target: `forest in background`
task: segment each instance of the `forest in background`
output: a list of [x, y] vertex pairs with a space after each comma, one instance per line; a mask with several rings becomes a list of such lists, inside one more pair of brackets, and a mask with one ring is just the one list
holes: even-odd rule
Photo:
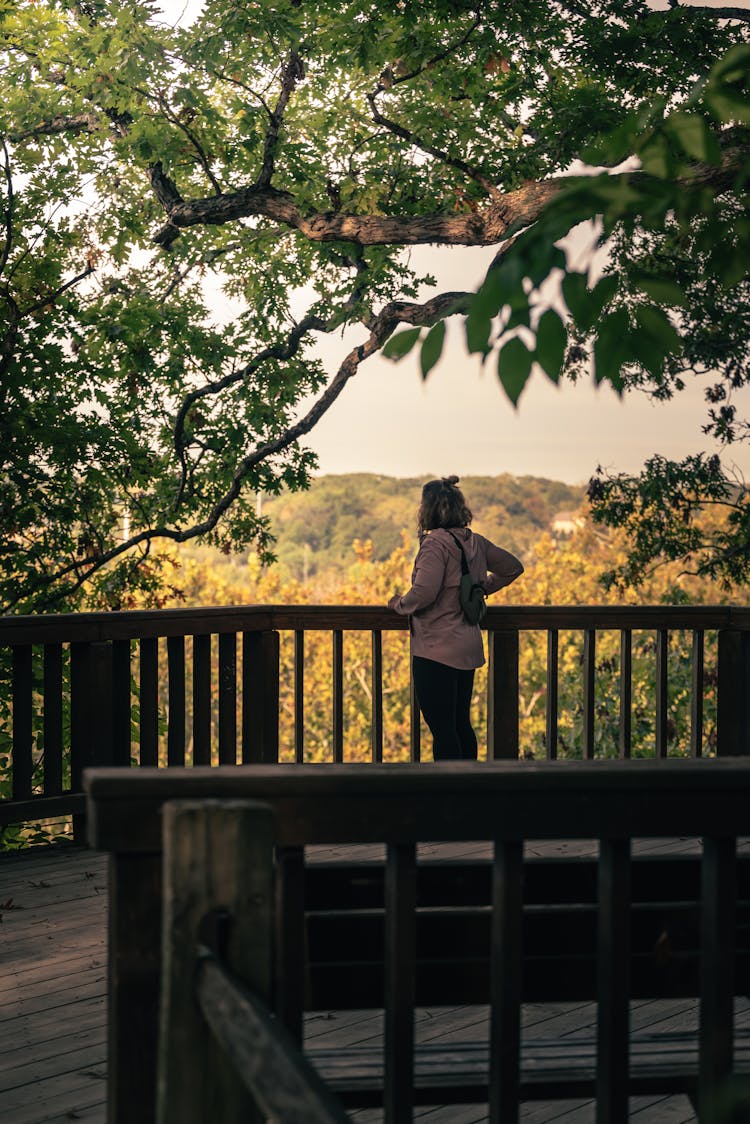
[[[277, 559], [275, 566], [283, 577], [303, 581], [345, 569], [355, 540], [371, 542], [371, 559], [382, 563], [402, 544], [404, 534], [416, 545], [416, 517], [422, 486], [428, 477], [406, 478], [360, 473], [315, 477], [308, 491], [284, 493], [261, 498], [261, 509], [277, 542], [272, 549]], [[543, 532], [551, 530], [554, 519], [562, 512], [578, 512], [584, 502], [585, 488], [539, 477], [504, 475], [492, 476], [466, 476], [459, 482], [474, 516], [472, 527], [519, 556], [526, 554]]]

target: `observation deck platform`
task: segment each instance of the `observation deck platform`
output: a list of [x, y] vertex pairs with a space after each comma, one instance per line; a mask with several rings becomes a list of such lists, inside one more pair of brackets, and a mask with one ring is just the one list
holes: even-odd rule
[[[107, 1068], [107, 858], [73, 845], [32, 849], [0, 857], [0, 1107], [4, 1124], [60, 1124], [77, 1120], [105, 1124]], [[596, 1026], [596, 1005], [592, 1003], [524, 1004], [522, 1020], [524, 1036], [589, 1037]], [[307, 1017], [306, 1040], [325, 1045], [376, 1042], [382, 1035], [382, 1013], [366, 1012], [320, 1012]], [[488, 1012], [475, 1006], [418, 1011], [417, 1042], [475, 1037]], [[633, 1001], [630, 1022], [639, 1030], [689, 1029], [697, 1023], [697, 1000]], [[687, 1097], [631, 1097], [629, 1118], [639, 1124], [686, 1124], [697, 1119]], [[521, 1119], [527, 1123], [586, 1124], [594, 1119], [594, 1101], [529, 1102], [522, 1107]], [[483, 1105], [416, 1107], [413, 1118], [433, 1124], [468, 1124], [489, 1119]], [[381, 1109], [352, 1111], [350, 1119], [369, 1123], [382, 1120]], [[686, 847], [679, 841], [661, 841], [652, 845], [661, 852], [675, 853]], [[318, 860], [342, 858], [343, 848], [316, 848]], [[750, 1003], [742, 999], [737, 1022], [750, 1021]], [[467, 845], [455, 845], [456, 857], [478, 853]], [[533, 844], [541, 851], [559, 851], [560, 844]], [[564, 844], [567, 855], [577, 844]]]

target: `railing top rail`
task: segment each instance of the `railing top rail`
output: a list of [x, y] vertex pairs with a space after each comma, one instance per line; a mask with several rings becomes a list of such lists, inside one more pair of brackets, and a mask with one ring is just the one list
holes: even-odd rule
[[[382, 606], [338, 605], [264, 605], [183, 609], [16, 616], [0, 616], [0, 645], [103, 641], [231, 632], [277, 630], [401, 630], [407, 628], [407, 621]], [[727, 628], [750, 629], [750, 609], [743, 606], [610, 606], [603, 605], [536, 606], [503, 605], [490, 608], [482, 626], [490, 631], [508, 629], [533, 630], [558, 629], [710, 629]]]
[[526, 762], [442, 763], [435, 765], [286, 765], [127, 771], [112, 769], [89, 769], [83, 782], [88, 795], [90, 843], [98, 850], [153, 852], [161, 850], [161, 807], [167, 800], [248, 799], [271, 803], [278, 815], [279, 842], [286, 845], [309, 843], [397, 842], [543, 838], [607, 838], [746, 835], [750, 792], [750, 760], [711, 760], [688, 761]]

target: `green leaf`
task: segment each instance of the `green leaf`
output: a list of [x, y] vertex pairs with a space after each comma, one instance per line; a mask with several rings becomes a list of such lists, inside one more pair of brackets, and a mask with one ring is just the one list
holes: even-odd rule
[[667, 142], [662, 134], [654, 133], [639, 150], [638, 154], [644, 173], [663, 179], [667, 179], [671, 177], [673, 170], [673, 163]]
[[532, 247], [528, 247], [524, 256], [525, 266], [525, 272], [535, 287], [539, 286], [555, 268], [564, 270], [566, 265], [566, 258], [564, 252], [558, 247], [548, 241], [544, 242], [537, 240]]
[[410, 352], [416, 343], [423, 328], [407, 328], [405, 332], [400, 332], [390, 338], [386, 345], [382, 348], [381, 355], [385, 355], [387, 359], [397, 360], [402, 359]]
[[750, 124], [750, 90], [749, 86], [750, 64], [750, 44], [744, 43], [733, 46], [713, 67], [705, 92], [705, 103], [717, 119], [724, 122], [736, 121]]
[[489, 340], [492, 323], [490, 317], [477, 312], [473, 304], [465, 321], [467, 348], [470, 353], [479, 353], [486, 355], [489, 349]]
[[586, 275], [582, 273], [568, 272], [562, 280], [562, 292], [568, 308], [577, 326], [582, 330], [587, 330], [590, 326], [590, 314], [591, 304]]
[[419, 338], [421, 332], [421, 328], [413, 328], [398, 333], [390, 338], [382, 349], [381, 354], [385, 357], [398, 361], [411, 351]]
[[716, 272], [723, 287], [727, 289], [732, 289], [747, 277], [750, 272], [750, 261], [748, 257], [746, 247], [719, 246], [716, 253], [712, 255], [712, 265]]
[[686, 302], [686, 297], [680, 286], [670, 279], [665, 277], [658, 277], [635, 273], [632, 279], [637, 288], [644, 292], [656, 302], [660, 304], [672, 306], [684, 306]]
[[594, 374], [597, 384], [607, 379], [619, 392], [622, 387], [621, 368], [629, 356], [628, 337], [630, 325], [627, 309], [621, 308], [607, 315], [600, 324], [594, 346]]
[[420, 359], [422, 378], [426, 379], [430, 371], [438, 361], [442, 353], [446, 330], [444, 321], [440, 321], [429, 330], [422, 345]]
[[656, 346], [660, 347], [664, 354], [676, 353], [682, 350], [682, 340], [666, 314], [662, 309], [652, 305], [641, 305], [636, 308], [635, 313], [636, 320], [640, 330], [646, 333]]
[[521, 307], [512, 308], [508, 319], [504, 326], [504, 330], [508, 331], [519, 326], [530, 327], [530, 309], [527, 303], [525, 306]]
[[516, 337], [506, 343], [499, 353], [498, 358], [498, 376], [505, 392], [515, 407], [529, 377], [532, 363], [532, 355], [520, 339]]
[[537, 343], [535, 357], [550, 379], [555, 382], [559, 380], [567, 344], [567, 329], [556, 311], [549, 309], [542, 316], [537, 327], [536, 339]]
[[665, 130], [675, 138], [687, 155], [704, 163], [717, 164], [721, 162], [721, 151], [716, 137], [704, 117], [697, 114], [692, 114], [681, 112], [673, 112], [665, 122]]
[[601, 278], [591, 291], [591, 305], [593, 313], [592, 323], [598, 318], [604, 309], [610, 302], [616, 293], [619, 285], [619, 281], [617, 276], [613, 274], [607, 274]]

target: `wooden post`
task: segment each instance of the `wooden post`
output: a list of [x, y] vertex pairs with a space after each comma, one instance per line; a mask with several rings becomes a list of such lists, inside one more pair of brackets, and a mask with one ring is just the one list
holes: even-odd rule
[[630, 944], [630, 839], [601, 839], [598, 872], [597, 1004], [597, 1068], [596, 1072], [597, 1124], [625, 1124], [629, 1114], [628, 1092], [629, 1056]]
[[717, 726], [717, 754], [721, 756], [750, 755], [750, 632], [733, 629], [720, 629], [718, 635], [718, 703]]
[[[82, 774], [85, 767], [114, 764], [112, 642], [76, 642], [71, 645], [71, 791], [82, 792]], [[73, 814], [73, 837], [76, 843], [86, 843], [86, 822], [84, 814]]]
[[488, 718], [487, 742], [489, 759], [499, 759], [503, 758], [518, 759], [519, 753], [519, 630], [499, 630], [488, 632], [489, 659], [487, 712]]
[[108, 1124], [152, 1124], [155, 1116], [155, 1081], [160, 967], [161, 891], [161, 856], [157, 854], [121, 852], [111, 855], [109, 876], [108, 963]]
[[242, 763], [270, 764], [278, 762], [279, 746], [278, 734], [279, 718], [279, 668], [280, 658], [279, 635], [276, 631], [243, 633], [243, 673]]
[[212, 1038], [196, 1002], [195, 985], [200, 941], [206, 939], [206, 925], [220, 914], [226, 921], [221, 953], [232, 973], [267, 1005], [271, 1006], [274, 908], [273, 879], [274, 818], [269, 806], [250, 801], [203, 801], [167, 802], [163, 811], [164, 843], [163, 969], [160, 1014], [157, 1124], [238, 1124], [254, 1117], [248, 1093]]

